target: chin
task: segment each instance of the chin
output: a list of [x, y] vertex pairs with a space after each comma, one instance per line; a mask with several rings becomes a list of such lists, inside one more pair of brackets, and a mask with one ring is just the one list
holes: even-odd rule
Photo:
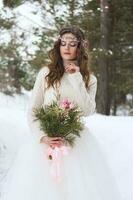
[[62, 58], [66, 60], [75, 59], [73, 58], [72, 57], [68, 55], [69, 56], [66, 55], [65, 57], [64, 54]]

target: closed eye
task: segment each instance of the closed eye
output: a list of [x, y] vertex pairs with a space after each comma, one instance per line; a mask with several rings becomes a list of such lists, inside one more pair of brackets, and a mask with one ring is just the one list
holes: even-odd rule
[[[69, 46], [73, 47], [77, 46], [77, 42], [72, 41], [72, 42], [69, 43]], [[64, 41], [63, 42], [62, 40], [60, 45], [62, 46], [66, 46], [68, 44]]]

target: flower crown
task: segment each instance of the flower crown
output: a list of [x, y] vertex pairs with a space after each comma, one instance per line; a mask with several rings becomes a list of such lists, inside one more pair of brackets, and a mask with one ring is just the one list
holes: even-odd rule
[[71, 41], [75, 42], [79, 42], [77, 43], [81, 42], [83, 47], [86, 48], [90, 47], [89, 46], [89, 44], [87, 40], [82, 40], [84, 39], [79, 40], [74, 36], [75, 37], [69, 36], [67, 36], [63, 37], [59, 35], [58, 38], [58, 40], [63, 40], [70, 41], [71, 43]]

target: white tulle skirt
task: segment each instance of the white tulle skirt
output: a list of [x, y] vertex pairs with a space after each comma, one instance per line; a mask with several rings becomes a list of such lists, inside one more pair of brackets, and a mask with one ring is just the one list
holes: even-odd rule
[[13, 165], [8, 174], [3, 184], [1, 200], [82, 200], [121, 200], [118, 188], [114, 178], [112, 175], [108, 165], [105, 160], [104, 155], [97, 142], [93, 134], [92, 135], [86, 126], [82, 133], [82, 137], [77, 139], [76, 144], [73, 149], [71, 148], [68, 155], [63, 157], [61, 164], [61, 176], [62, 180], [60, 182], [56, 182], [53, 178], [50, 172], [51, 166], [52, 161], [48, 159], [47, 154], [47, 146], [44, 144], [40, 144], [36, 142], [32, 136], [20, 149], [17, 155]]

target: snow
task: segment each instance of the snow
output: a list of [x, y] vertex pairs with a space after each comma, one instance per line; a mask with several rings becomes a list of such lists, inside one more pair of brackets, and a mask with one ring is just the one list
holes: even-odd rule
[[[103, 151], [107, 161], [112, 171], [117, 183], [123, 198], [123, 200], [133, 200], [133, 193], [132, 189], [133, 181], [133, 175], [132, 171], [133, 165], [133, 147], [132, 143], [133, 139], [133, 117], [127, 116], [116, 116], [118, 117], [110, 116], [105, 116], [97, 113], [84, 119], [86, 124], [97, 140]], [[22, 95], [14, 95], [14, 97], [8, 96], [4, 94], [0, 93], [0, 182], [6, 175], [9, 169], [10, 168], [18, 150], [26, 141], [31, 134], [27, 122], [27, 118], [26, 118], [28, 102], [31, 93], [24, 90]]]
[[29, 132], [28, 133], [28, 128], [26, 122], [26, 109], [27, 105], [28, 95], [16, 95], [15, 97], [7, 96], [1, 93], [0, 94], [0, 181], [3, 179], [11, 165], [19, 147], [21, 146], [28, 136]]
[[3, 6], [3, 2], [4, 1], [0, 0], [0, 10]]
[[86, 119], [86, 122], [91, 131], [92, 132], [93, 132], [103, 150], [110, 167], [118, 182], [118, 184], [124, 200], [129, 200], [133, 199], [133, 193], [132, 189], [133, 179], [133, 175], [132, 171], [133, 167], [133, 147], [132, 143], [133, 135], [133, 117], [117, 116], [118, 117], [112, 116], [105, 116], [97, 114]]

